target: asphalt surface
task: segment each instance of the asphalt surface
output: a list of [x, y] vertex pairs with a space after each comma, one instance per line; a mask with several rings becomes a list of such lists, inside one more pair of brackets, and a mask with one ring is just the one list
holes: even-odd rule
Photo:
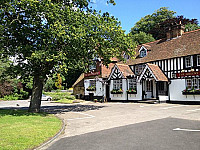
[[[182, 119], [172, 118], [166, 118], [164, 119], [160, 119], [152, 121], [124, 126], [90, 133], [80, 135], [71, 137], [63, 138], [52, 145], [48, 150], [200, 150], [200, 132], [197, 132], [200, 128], [200, 121], [194, 121]], [[196, 129], [197, 131], [173, 131], [177, 128], [190, 129]]]
[[[54, 114], [65, 122], [66, 126], [64, 133], [52, 142], [41, 148], [43, 150], [49, 149], [50, 150], [124, 150], [195, 150], [200, 150], [200, 105], [193, 105], [171, 104], [164, 103], [160, 104], [132, 103], [101, 103], [85, 102], [81, 104], [66, 104], [52, 103], [48, 101], [42, 101], [41, 110], [49, 113]], [[20, 101], [0, 101], [0, 109], [28, 109], [30, 102], [29, 100], [24, 100]]]

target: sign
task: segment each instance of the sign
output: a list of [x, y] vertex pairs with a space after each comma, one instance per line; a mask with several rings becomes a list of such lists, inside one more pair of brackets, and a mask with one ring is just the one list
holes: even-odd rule
[[194, 76], [200, 76], [200, 71], [191, 71], [193, 72], [188, 72], [176, 73], [176, 77], [181, 77]]
[[100, 75], [100, 71], [98, 72], [93, 72], [85, 73], [84, 75], [85, 77], [94, 76]]

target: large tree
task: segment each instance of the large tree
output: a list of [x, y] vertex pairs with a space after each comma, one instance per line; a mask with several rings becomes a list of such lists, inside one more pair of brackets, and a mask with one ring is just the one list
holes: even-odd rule
[[[157, 10], [153, 13], [151, 15], [147, 15], [139, 20], [130, 31], [129, 35], [133, 37], [139, 34], [140, 36], [141, 32], [143, 32], [147, 34], [151, 34], [156, 40], [158, 39], [165, 38], [166, 36], [166, 28], [170, 26], [172, 24], [177, 24], [181, 22], [184, 26], [185, 24], [185, 31], [191, 31], [199, 28], [198, 22], [197, 19], [189, 19], [182, 16], [175, 16], [176, 12], [174, 11], [169, 10], [167, 7], [161, 7], [161, 8]], [[148, 39], [151, 41], [151, 38]]]
[[[150, 33], [151, 30], [155, 28], [155, 26], [157, 26], [162, 22], [168, 19], [174, 18], [175, 17], [174, 15], [176, 12], [170, 10], [169, 11], [167, 7], [161, 7], [160, 9], [156, 10], [153, 14], [149, 15], [147, 15], [144, 17], [143, 17], [137, 22], [136, 23], [133, 28], [131, 28], [130, 34], [135, 35], [133, 34], [138, 34], [140, 32]], [[156, 35], [154, 35], [152, 36], [156, 39], [158, 39]]]
[[153, 35], [157, 39], [166, 38], [166, 32], [170, 26], [177, 25], [175, 24], [180, 24], [184, 25], [185, 29], [185, 31], [190, 31], [194, 30], [199, 29], [199, 27], [197, 19], [192, 19], [186, 18], [183, 16], [179, 16], [169, 19], [164, 20], [166, 21], [161, 22], [158, 24], [148, 32]]
[[130, 38], [134, 41], [132, 42], [136, 42], [137, 45], [140, 44], [138, 45], [150, 42], [155, 41], [155, 40], [151, 34], [140, 31], [139, 33], [132, 34], [130, 33], [127, 35], [131, 37]]
[[[129, 41], [122, 30], [119, 22], [107, 12], [102, 15], [88, 8], [88, 4], [89, 0], [12, 0], [4, 0], [0, 2], [0, 23], [2, 28], [0, 33], [1, 35], [1, 54], [4, 56], [15, 57], [17, 63], [18, 73], [21, 73], [20, 76], [27, 75], [33, 76], [33, 86], [30, 106], [29, 107], [29, 111], [34, 112], [40, 112], [41, 98], [43, 87], [48, 75], [56, 71], [67, 71], [67, 66], [77, 60], [81, 61], [83, 64], [87, 65], [92, 56], [97, 55], [104, 58], [104, 63], [109, 62], [109, 58], [115, 56], [121, 56], [122, 52], [133, 53], [133, 51], [127, 51], [128, 48], [133, 48]], [[109, 2], [114, 3], [114, 1], [112, 0]]]

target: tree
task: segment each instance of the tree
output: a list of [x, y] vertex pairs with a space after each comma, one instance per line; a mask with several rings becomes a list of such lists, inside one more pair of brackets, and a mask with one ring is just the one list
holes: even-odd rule
[[[30, 112], [40, 112], [41, 99], [43, 87], [48, 75], [53, 71], [54, 72], [67, 71], [67, 67], [76, 60], [80, 60], [82, 64], [86, 65], [94, 54], [104, 58], [106, 64], [109, 62], [109, 58], [115, 55], [120, 57], [122, 52], [133, 53], [135, 51], [127, 51], [128, 48], [133, 48], [129, 39], [125, 35], [118, 21], [107, 13], [101, 15], [95, 11], [88, 8], [88, 4], [89, 0], [70, 1], [66, 0], [14, 0], [4, 1], [4, 0], [0, 2], [0, 23], [2, 28], [0, 33], [1, 53], [5, 56], [14, 56], [18, 62], [16, 66], [17, 70], [17, 73], [21, 73], [20, 76], [31, 75], [33, 78], [33, 86], [30, 106], [29, 107]], [[112, 4], [115, 1], [111, 0]]]
[[200, 29], [200, 26], [197, 24], [196, 24], [189, 23], [185, 24], [185, 32], [187, 32], [195, 30]]
[[151, 30], [148, 32], [151, 33], [153, 35], [157, 37], [157, 39], [166, 38], [166, 32], [168, 29], [170, 27], [174, 25], [181, 24], [185, 26], [185, 31], [191, 31], [199, 28], [197, 19], [190, 19], [186, 18], [183, 16], [179, 16], [169, 19], [166, 20], [162, 22], [156, 26]]
[[186, 31], [189, 31], [194, 30], [199, 28], [197, 19], [190, 19], [186, 18], [183, 16], [175, 16], [176, 12], [174, 11], [168, 10], [168, 8], [166, 7], [161, 7], [160, 9], [156, 10], [153, 14], [149, 15], [147, 15], [139, 20], [134, 26], [131, 30], [129, 34], [133, 36], [135, 34], [137, 34], [141, 32], [145, 32], [147, 34], [151, 34], [156, 40], [158, 39], [165, 38], [166, 36], [166, 29], [172, 24], [179, 24], [181, 20], [181, 23], [186, 26]]
[[[130, 33], [133, 35], [140, 32], [144, 32], [148, 34], [154, 27], [159, 25], [162, 22], [168, 19], [174, 18], [175, 17], [174, 15], [176, 12], [170, 10], [169, 11], [167, 7], [161, 7], [161, 8], [157, 10], [152, 14], [150, 15], [146, 15], [146, 16], [142, 18], [137, 22], [136, 23], [133, 28], [132, 27]], [[158, 39], [156, 35], [153, 34], [153, 37], [156, 39]]]
[[155, 41], [155, 40], [151, 34], [147, 34], [144, 32], [140, 31], [140, 32], [133, 35], [130, 35], [134, 43], [135, 42], [138, 44], [136, 45], [140, 44], [138, 45], [150, 42]]

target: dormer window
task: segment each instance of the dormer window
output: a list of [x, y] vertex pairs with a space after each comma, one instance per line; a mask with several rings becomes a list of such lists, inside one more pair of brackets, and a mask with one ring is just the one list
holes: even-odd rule
[[147, 54], [147, 49], [143, 46], [142, 46], [139, 51], [140, 55], [141, 58], [146, 56]]
[[147, 54], [146, 50], [144, 49], [140, 51], [140, 57], [145, 57]]

